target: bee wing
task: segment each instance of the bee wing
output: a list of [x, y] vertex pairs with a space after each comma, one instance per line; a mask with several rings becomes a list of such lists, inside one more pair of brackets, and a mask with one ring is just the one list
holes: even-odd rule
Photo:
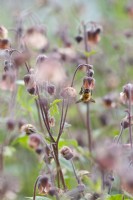
[[95, 103], [95, 100], [91, 98], [90, 101], [91, 102]]
[[78, 99], [80, 100], [76, 101], [76, 104], [82, 102], [82, 99]]

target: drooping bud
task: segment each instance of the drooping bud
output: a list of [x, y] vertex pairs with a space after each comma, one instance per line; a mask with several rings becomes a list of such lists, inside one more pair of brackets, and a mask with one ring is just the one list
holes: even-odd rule
[[47, 87], [47, 91], [50, 95], [54, 95], [56, 91], [56, 90], [55, 86], [51, 84], [52, 85], [48, 85]]
[[53, 117], [49, 117], [48, 120], [50, 127], [54, 127], [55, 125], [55, 118]]
[[75, 101], [77, 94], [76, 90], [74, 89], [76, 88], [71, 87], [68, 87], [64, 88], [61, 92], [61, 96], [65, 99], [67, 99], [73, 102], [74, 101]]
[[89, 69], [87, 73], [87, 76], [92, 77], [94, 74], [94, 70], [93, 69]]
[[8, 33], [7, 29], [3, 26], [0, 26], [0, 39], [6, 39], [8, 37]]
[[[129, 124], [130, 123], [131, 123], [132, 126], [133, 124], [133, 116], [129, 117], [131, 118], [128, 117], [130, 116], [126, 116], [126, 117], [122, 119], [121, 124], [121, 126], [125, 129], [129, 127]], [[130, 118], [130, 121], [130, 122], [129, 122], [129, 120]]]
[[69, 147], [65, 146], [60, 150], [61, 155], [67, 160], [68, 160], [72, 159], [74, 155], [73, 152]]
[[53, 187], [49, 190], [48, 194], [51, 196], [52, 196], [56, 195], [57, 189]]
[[37, 57], [36, 62], [37, 66], [38, 65], [44, 62], [47, 58], [47, 56], [43, 54], [41, 54]]
[[83, 37], [81, 35], [77, 35], [75, 38], [76, 42], [79, 43], [83, 40]]
[[95, 79], [91, 77], [86, 77], [88, 76], [84, 77], [83, 82], [83, 88], [86, 89], [93, 90], [95, 86]]
[[15, 120], [11, 119], [8, 119], [6, 123], [7, 129], [11, 131], [13, 131], [15, 127]]
[[29, 142], [28, 143], [30, 147], [36, 150], [39, 146], [41, 143], [41, 136], [39, 134], [35, 133], [34, 133], [30, 135], [29, 138]]
[[42, 194], [48, 194], [48, 193], [51, 188], [51, 184], [49, 182], [49, 178], [45, 175], [44, 175], [40, 177], [38, 181], [38, 185], [39, 193]]
[[125, 104], [126, 103], [130, 100], [132, 104], [133, 102], [133, 84], [130, 83], [126, 84], [123, 88], [123, 92], [120, 93], [120, 99], [122, 102], [123, 103]]

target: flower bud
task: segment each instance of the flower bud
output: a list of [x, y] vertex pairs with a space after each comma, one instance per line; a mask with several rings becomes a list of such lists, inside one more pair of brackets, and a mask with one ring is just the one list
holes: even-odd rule
[[8, 33], [7, 29], [3, 26], [0, 26], [0, 39], [6, 39], [8, 37]]
[[38, 185], [39, 193], [42, 194], [48, 194], [49, 191], [51, 187], [51, 183], [50, 185], [49, 180], [47, 176], [45, 175], [44, 175], [40, 177], [38, 181]]
[[56, 91], [56, 89], [54, 85], [48, 85], [47, 87], [47, 91], [50, 95], [54, 95]]
[[36, 87], [33, 87], [26, 90], [30, 93], [28, 94], [35, 95], [36, 93]]
[[41, 147], [38, 147], [35, 151], [38, 155], [42, 154], [43, 150]]
[[49, 117], [48, 120], [50, 127], [54, 127], [55, 125], [55, 118], [53, 117]]
[[68, 160], [72, 159], [73, 157], [74, 156], [72, 151], [69, 147], [65, 146], [61, 149], [61, 151], [60, 152], [65, 159]]
[[120, 93], [120, 100], [123, 102], [121, 103], [125, 103], [123, 104], [127, 103], [130, 99], [132, 104], [133, 104], [133, 84], [127, 83], [129, 84], [126, 84], [123, 88], [123, 92]]
[[37, 57], [36, 62], [37, 65], [43, 63], [47, 58], [47, 56], [43, 54], [41, 54]]
[[28, 84], [31, 78], [30, 74], [28, 74], [24, 76], [24, 81], [26, 86]]
[[94, 70], [93, 69], [89, 69], [88, 73], [87, 71], [87, 76], [92, 77], [94, 74]]
[[15, 121], [12, 119], [8, 119], [6, 123], [7, 129], [11, 131], [13, 131], [15, 127]]
[[36, 150], [39, 146], [41, 143], [41, 136], [39, 134], [33, 133], [35, 134], [31, 134], [29, 137], [29, 142], [28, 142], [30, 147]]
[[52, 187], [49, 191], [48, 193], [51, 197], [52, 196], [56, 195], [57, 189]]
[[10, 47], [10, 43], [8, 39], [0, 39], [0, 49], [9, 49]]
[[130, 116], [130, 119], [127, 115], [126, 117], [122, 119], [121, 124], [121, 126], [125, 129], [129, 127], [129, 118], [130, 120], [131, 125], [133, 125], [133, 116]]
[[64, 88], [61, 92], [61, 96], [65, 99], [67, 99], [71, 101], [75, 101], [77, 94], [76, 90], [74, 89], [76, 88], [71, 87], [68, 87]]
[[79, 43], [83, 40], [83, 37], [81, 35], [77, 35], [75, 38], [76, 42]]
[[40, 177], [38, 181], [39, 184], [41, 184], [41, 186], [45, 188], [47, 185], [49, 180], [47, 176], [45, 175], [44, 175]]
[[18, 121], [18, 127], [21, 131], [21, 127], [26, 124], [25, 120], [21, 119]]

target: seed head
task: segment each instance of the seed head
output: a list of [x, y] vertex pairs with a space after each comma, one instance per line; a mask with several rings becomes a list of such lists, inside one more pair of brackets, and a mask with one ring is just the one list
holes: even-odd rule
[[72, 159], [74, 155], [73, 152], [69, 147], [65, 146], [60, 150], [61, 155], [67, 160], [68, 160]]
[[65, 99], [67, 99], [71, 101], [75, 101], [77, 94], [76, 90], [74, 89], [76, 88], [71, 87], [68, 87], [64, 88], [61, 92], [61, 96]]

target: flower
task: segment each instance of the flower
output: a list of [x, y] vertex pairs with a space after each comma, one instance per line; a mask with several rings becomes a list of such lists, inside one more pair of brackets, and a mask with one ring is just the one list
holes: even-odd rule
[[67, 160], [68, 160], [72, 159], [74, 155], [73, 152], [69, 147], [65, 146], [60, 150], [61, 155]]
[[133, 84], [129, 83], [123, 86], [123, 92], [120, 93], [120, 101], [124, 104], [128, 103], [130, 100], [132, 105], [133, 103]]

